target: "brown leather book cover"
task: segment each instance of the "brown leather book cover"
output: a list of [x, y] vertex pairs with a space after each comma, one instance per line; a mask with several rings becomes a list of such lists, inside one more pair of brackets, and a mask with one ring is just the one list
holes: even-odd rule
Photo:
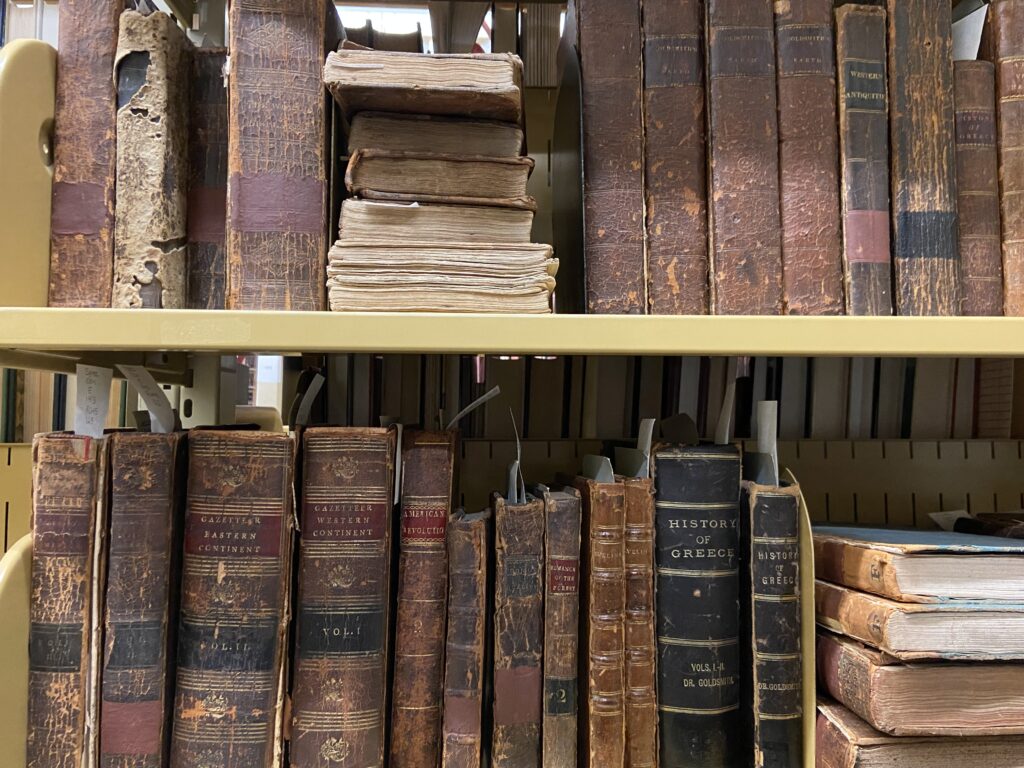
[[644, 314], [647, 310], [645, 270], [642, 101], [643, 91], [640, 3], [617, 0], [578, 0], [577, 5], [578, 52], [582, 74], [582, 118], [585, 294], [588, 314]]
[[1002, 227], [1002, 253], [1004, 276], [1004, 313], [1008, 316], [1024, 316], [1024, 207], [1020, 204], [1024, 194], [1024, 0], [993, 0], [988, 10], [989, 27], [996, 78], [996, 93], [998, 101], [998, 155]]
[[583, 518], [582, 560], [581, 631], [580, 675], [585, 687], [581, 694], [585, 706], [581, 707], [579, 764], [591, 768], [622, 768], [626, 767], [625, 669], [626, 578], [625, 565], [625, 510], [624, 487], [622, 483], [601, 483], [578, 476], [574, 485], [581, 494]]
[[329, 48], [327, 14], [324, 0], [236, 0], [231, 4], [229, 49], [231, 61], [228, 95], [229, 139], [227, 218], [228, 308], [248, 310], [325, 310], [325, 267], [328, 244], [327, 179], [326, 174], [327, 114], [320, 68]]
[[838, 134], [836, 116], [836, 73], [833, 27], [833, 0], [775, 0], [775, 23], [777, 66], [780, 194], [784, 303], [787, 314], [812, 315], [843, 315], [843, 278], [840, 232], [840, 208], [838, 178]]
[[448, 524], [449, 587], [443, 711], [443, 748], [441, 764], [447, 768], [479, 768], [481, 764], [483, 736], [483, 687], [487, 617], [489, 510], [467, 515], [459, 509]]
[[225, 309], [226, 267], [225, 226], [227, 187], [227, 144], [228, 128], [227, 95], [223, 72], [227, 56], [226, 48], [199, 48], [192, 54], [191, 93], [189, 120], [189, 180], [187, 222], [188, 254], [188, 277], [187, 306], [194, 309]]
[[119, 18], [124, 8], [124, 0], [66, 0], [59, 5], [58, 58], [53, 145], [54, 154], [49, 295], [49, 306], [110, 307], [113, 266], [116, 147], [116, 89], [113, 75]]
[[713, 314], [781, 314], [783, 307], [775, 37], [772, 0], [707, 0], [707, 59], [708, 63], [710, 247], [711, 259], [711, 307]]
[[958, 243], [951, 14], [948, 0], [888, 0], [888, 72], [890, 117], [893, 256], [897, 315], [960, 315], [960, 257]]
[[403, 434], [401, 496], [401, 534], [397, 592], [398, 599], [392, 694], [390, 765], [396, 768], [436, 768], [441, 756], [441, 739], [446, 607], [448, 590], [446, 532], [452, 504], [455, 453], [458, 433], [409, 430]]
[[709, 272], [707, 235], [706, 124], [704, 76], [704, 21], [702, 0], [646, 0], [643, 5], [644, 83], [644, 141], [647, 256], [647, 280], [649, 311], [653, 314], [707, 314], [709, 310]]
[[95, 709], [98, 696], [101, 625], [92, 618], [102, 616], [102, 532], [104, 528], [108, 445], [106, 440], [58, 433], [35, 436], [33, 443], [33, 524], [29, 649], [27, 768], [85, 768], [96, 763]]
[[292, 686], [291, 735], [289, 761], [292, 768], [316, 768], [334, 763], [349, 763], [367, 768], [384, 765], [392, 519], [396, 442], [396, 429], [316, 427], [303, 431], [303, 479], [300, 527], [295, 644]]
[[186, 434], [114, 433], [110, 438], [110, 521], [108, 567], [104, 614], [104, 643], [100, 721], [100, 766], [167, 766], [170, 740], [182, 541]]
[[542, 492], [546, 513], [545, 543], [544, 652], [543, 656], [544, 694], [542, 761], [543, 768], [561, 768], [577, 764], [578, 659], [581, 502], [579, 492], [569, 486], [561, 489]]
[[884, 7], [848, 4], [836, 8], [836, 52], [837, 62], [844, 276], [846, 312], [851, 315], [889, 315], [893, 314], [889, 195], [889, 136], [886, 51], [886, 13]]
[[170, 765], [174, 768], [214, 765], [223, 768], [280, 768], [282, 761], [285, 649], [290, 603], [294, 484], [294, 445], [292, 437], [279, 433], [225, 430], [192, 430], [189, 439], [189, 461], [174, 718]]

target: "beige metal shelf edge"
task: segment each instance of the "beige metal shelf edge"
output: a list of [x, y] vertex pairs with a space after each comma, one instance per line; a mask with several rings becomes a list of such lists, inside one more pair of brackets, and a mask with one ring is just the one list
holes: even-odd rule
[[542, 315], [255, 312], [155, 310], [0, 308], [0, 350], [49, 351], [162, 351], [294, 353], [330, 353], [337, 352], [679, 355], [915, 356], [1024, 357], [1024, 318], [731, 317], [568, 315]]
[[0, 741], [4, 746], [0, 753], [0, 768], [25, 768], [27, 727], [29, 614], [31, 571], [31, 535], [27, 534], [5, 553], [0, 562], [0, 616], [4, 617], [0, 625], [0, 658], [4, 659], [0, 667], [0, 688], [3, 692], [0, 709]]

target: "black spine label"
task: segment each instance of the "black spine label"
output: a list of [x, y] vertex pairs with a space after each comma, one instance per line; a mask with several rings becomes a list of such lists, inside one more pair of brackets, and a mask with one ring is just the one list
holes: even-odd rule
[[834, 76], [834, 51], [832, 30], [831, 26], [817, 25], [791, 25], [778, 28], [776, 40], [780, 75], [816, 74]]

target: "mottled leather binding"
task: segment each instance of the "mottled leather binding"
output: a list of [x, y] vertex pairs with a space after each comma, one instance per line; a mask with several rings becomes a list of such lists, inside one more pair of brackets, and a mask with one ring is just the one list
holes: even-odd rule
[[543, 651], [543, 587], [545, 513], [543, 500], [531, 497], [523, 505], [509, 505], [500, 495], [493, 498], [496, 537], [495, 578], [493, 730], [491, 768], [515, 768], [526, 765], [538, 766], [541, 756], [541, 728], [543, 689], [542, 655]]
[[183, 433], [153, 434], [117, 432], [110, 437], [110, 521], [108, 567], [104, 619], [104, 643], [100, 724], [100, 768], [162, 768], [169, 757], [182, 540], [186, 442]]
[[585, 538], [581, 546], [583, 580], [581, 586], [581, 641], [586, 643], [585, 650], [580, 653], [580, 679], [587, 685], [582, 694], [587, 706], [581, 710], [579, 764], [588, 768], [626, 768], [625, 673], [625, 620], [626, 598], [625, 549], [625, 508], [623, 483], [600, 483], [584, 478], [576, 478], [575, 485], [581, 496]]
[[459, 509], [448, 523], [449, 592], [443, 708], [443, 748], [441, 764], [447, 768], [481, 768], [483, 728], [483, 687], [487, 616], [489, 510], [467, 515]]
[[576, 765], [577, 744], [579, 602], [581, 505], [579, 492], [570, 487], [542, 492], [546, 517], [545, 539], [544, 652], [543, 657], [544, 695], [542, 761], [543, 768], [559, 768]]
[[728, 768], [742, 763], [739, 734], [740, 672], [738, 580], [738, 529], [740, 490], [740, 456], [736, 446], [703, 444], [691, 446], [660, 445], [654, 449], [654, 473], [656, 492], [656, 604], [658, 656], [659, 763], [666, 768]]
[[951, 4], [945, 0], [888, 0], [888, 73], [890, 116], [893, 255], [897, 314], [904, 315], [958, 315], [960, 311], [960, 259], [958, 242], [951, 15]]
[[772, 0], [707, 0], [707, 41], [709, 132], [709, 183], [711, 283], [711, 309], [714, 314], [781, 314], [783, 307], [778, 137], [774, 23]]
[[844, 314], [838, 174], [838, 134], [836, 116], [836, 73], [833, 28], [833, 0], [774, 0], [777, 67], [780, 192], [784, 305], [787, 314], [812, 315]]
[[709, 308], [706, 173], [707, 160], [704, 73], [704, 21], [702, 0], [645, 0], [643, 7], [644, 57], [644, 139], [647, 257], [647, 282], [649, 310], [652, 314], [708, 314]]
[[282, 763], [285, 644], [290, 607], [293, 512], [294, 443], [289, 435], [257, 431], [195, 430], [189, 436], [189, 460], [174, 719], [170, 768], [193, 768], [208, 765], [224, 768], [278, 768]]
[[396, 441], [396, 429], [316, 427], [303, 431], [303, 463], [295, 643], [292, 690], [290, 765], [294, 768], [315, 768], [345, 761], [366, 768], [384, 765], [392, 518]]
[[886, 50], [886, 13], [884, 7], [848, 4], [836, 9], [836, 40], [843, 237], [843, 255], [846, 313], [852, 315], [893, 315], [889, 196], [889, 135]]
[[113, 76], [119, 17], [124, 8], [124, 0], [65, 0], [59, 4], [58, 53], [53, 149], [54, 153], [49, 290], [49, 306], [110, 307], [113, 267], [116, 146], [116, 89]]
[[228, 126], [227, 95], [223, 72], [227, 56], [226, 48], [199, 48], [192, 53], [190, 114], [189, 119], [189, 182], [187, 219], [188, 275], [187, 306], [194, 309], [224, 309], [227, 274], [225, 232], [227, 185]]
[[401, 534], [397, 592], [398, 599], [392, 695], [390, 765], [394, 768], [436, 768], [441, 756], [442, 712], [446, 609], [448, 585], [447, 572], [446, 530], [451, 511], [457, 432], [410, 431], [403, 434], [401, 496]]
[[36, 436], [33, 442], [33, 525], [29, 645], [27, 768], [84, 768], [95, 765], [98, 744], [95, 723], [99, 678], [103, 581], [102, 534], [104, 527], [108, 445], [106, 440], [55, 433]]
[[640, 3], [617, 0], [577, 0], [578, 51], [582, 75], [582, 114], [585, 289], [587, 312], [598, 314], [644, 314], [647, 308], [645, 269], [642, 100], [643, 96]]

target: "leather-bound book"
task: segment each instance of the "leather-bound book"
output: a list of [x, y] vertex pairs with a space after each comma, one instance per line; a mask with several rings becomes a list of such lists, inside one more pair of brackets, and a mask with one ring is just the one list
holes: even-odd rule
[[578, 52], [582, 74], [582, 116], [585, 292], [588, 314], [644, 314], [647, 310], [645, 271], [642, 102], [643, 94], [640, 3], [617, 0], [577, 0]]
[[160, 434], [116, 433], [110, 437], [110, 521], [108, 567], [104, 615], [104, 643], [100, 724], [100, 766], [166, 766], [170, 745], [179, 583], [182, 544], [186, 441], [183, 433]]
[[401, 531], [397, 594], [398, 598], [392, 693], [390, 764], [394, 768], [436, 768], [441, 756], [442, 716], [446, 607], [448, 590], [446, 532], [451, 511], [457, 432], [409, 431], [403, 434], [401, 496]]
[[959, 245], [962, 263], [962, 314], [972, 316], [998, 316], [1003, 314], [1003, 269], [1001, 243], [994, 65], [987, 61], [955, 61], [954, 77]]
[[58, 57], [53, 145], [54, 158], [49, 289], [49, 306], [110, 307], [113, 267], [116, 144], [116, 87], [112, 76], [118, 33], [118, 20], [124, 8], [124, 0], [66, 0], [59, 4]]
[[341, 760], [367, 768], [384, 765], [392, 518], [396, 441], [396, 429], [316, 427], [303, 431], [303, 462], [295, 645], [292, 690], [290, 765], [294, 768], [315, 768]]
[[833, 0], [775, 0], [775, 23], [777, 67], [780, 193], [784, 305], [787, 314], [812, 315], [836, 315], [844, 312], [838, 173], [838, 134], [836, 116], [836, 73], [833, 28]]
[[577, 477], [574, 484], [581, 496], [583, 516], [581, 554], [582, 560], [581, 627], [580, 678], [586, 686], [581, 694], [585, 707], [581, 708], [579, 765], [589, 768], [626, 768], [625, 675], [625, 620], [626, 598], [625, 547], [625, 508], [623, 483], [604, 483]]
[[194, 309], [225, 309], [226, 270], [225, 233], [227, 182], [227, 137], [228, 133], [227, 92], [223, 73], [228, 51], [223, 48], [201, 48], [194, 51], [192, 57], [191, 90], [189, 121], [189, 180], [187, 222], [188, 252], [188, 279], [187, 306]]
[[116, 202], [112, 306], [179, 309], [186, 306], [186, 228], [188, 165], [188, 121], [190, 42], [173, 18], [159, 11], [146, 15], [130, 9], [121, 16], [115, 71], [118, 89]]
[[189, 439], [189, 461], [174, 718], [170, 767], [181, 768], [208, 765], [224, 768], [273, 768], [281, 765], [284, 703], [285, 645], [290, 607], [292, 553], [294, 444], [290, 436], [277, 433], [231, 430], [192, 430]]
[[772, 0], [707, 0], [707, 60], [708, 64], [710, 256], [711, 262], [711, 309], [714, 314], [781, 314], [783, 307], [776, 69]]
[[658, 745], [657, 725], [655, 616], [654, 597], [654, 525], [655, 511], [652, 480], [648, 478], [624, 478], [626, 598], [625, 652], [626, 696], [625, 702], [627, 749], [626, 768], [652, 768], [657, 765]]
[[501, 495], [493, 498], [496, 538], [495, 577], [493, 733], [491, 760], [492, 768], [516, 768], [527, 765], [538, 765], [541, 757], [541, 715], [543, 692], [543, 593], [545, 509], [543, 500], [531, 497], [522, 505], [509, 505]]
[[837, 63], [844, 276], [846, 313], [852, 315], [889, 315], [893, 314], [889, 194], [889, 135], [886, 48], [886, 13], [884, 7], [848, 4], [836, 9], [836, 51]]
[[326, 168], [327, 116], [321, 69], [327, 50], [332, 50], [328, 12], [335, 9], [321, 0], [235, 0], [229, 10], [229, 50], [231, 61], [228, 94], [228, 185], [227, 214], [228, 308], [254, 310], [325, 310], [324, 272], [328, 245], [327, 184]]
[[546, 517], [545, 540], [544, 651], [543, 657], [544, 693], [542, 764], [545, 768], [559, 768], [576, 765], [577, 741], [579, 607], [581, 502], [579, 492], [569, 486], [559, 490], [539, 491], [544, 500]]
[[102, 532], [104, 528], [108, 441], [56, 433], [36, 436], [33, 443], [33, 525], [29, 649], [27, 768], [83, 768], [94, 765], [97, 758], [96, 706], [98, 697], [101, 624], [92, 618], [102, 616]]
[[742, 761], [736, 736], [740, 728], [740, 665], [737, 549], [740, 493], [740, 456], [736, 446], [703, 444], [690, 446], [662, 445], [654, 449], [654, 472], [656, 492], [656, 606], [658, 649], [659, 761], [664, 768], [728, 768]]
[[647, 280], [649, 311], [653, 314], [707, 314], [709, 307], [706, 175], [707, 160], [704, 73], [704, 21], [702, 0], [647, 0], [643, 7], [644, 59], [644, 141], [647, 255]]
[[443, 748], [441, 764], [447, 768], [481, 768], [483, 740], [483, 687], [487, 618], [489, 510], [467, 515], [459, 509], [448, 523], [449, 588], [443, 711]]
[[888, 0], [888, 73], [890, 116], [893, 257], [895, 280], [895, 302], [898, 315], [958, 315], [960, 311], [960, 259], [958, 241], [951, 16], [951, 4], [945, 0]]

